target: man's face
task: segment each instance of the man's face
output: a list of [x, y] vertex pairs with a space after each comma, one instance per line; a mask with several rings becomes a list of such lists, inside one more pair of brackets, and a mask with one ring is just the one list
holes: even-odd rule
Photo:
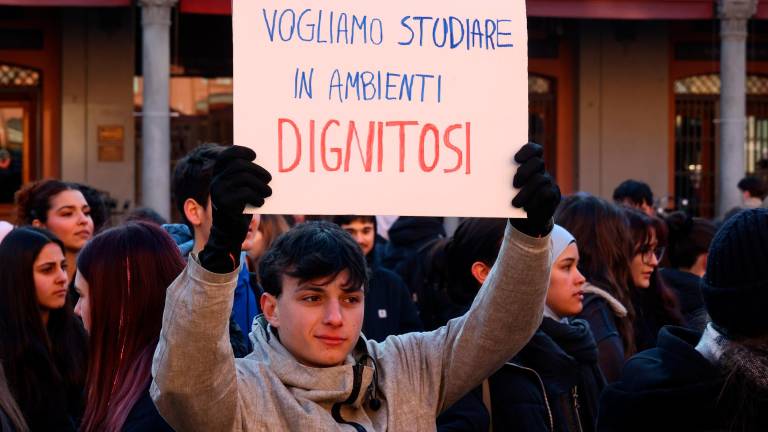
[[192, 226], [194, 239], [194, 248], [196, 253], [200, 252], [208, 241], [212, 225], [212, 207], [210, 197], [208, 197], [206, 206], [204, 207], [193, 198], [189, 198], [185, 200], [183, 208], [184, 214], [186, 218]]
[[345, 269], [334, 278], [323, 277], [302, 282], [296, 278], [285, 275], [282, 278], [282, 294], [277, 298], [269, 294], [263, 294], [261, 301], [262, 309], [268, 322], [277, 329], [282, 344], [301, 364], [312, 367], [330, 367], [342, 364], [357, 342], [361, 331], [364, 313], [364, 294], [361, 286], [349, 286], [349, 272]]
[[648, 216], [651, 217], [655, 217], [656, 213], [653, 207], [648, 203], [644, 201], [639, 207], [640, 210]]
[[367, 256], [372, 250], [374, 246], [375, 234], [376, 234], [374, 224], [370, 222], [357, 219], [348, 224], [341, 225], [341, 228], [348, 232], [362, 249], [364, 256]]
[[[205, 208], [201, 206], [196, 207], [195, 216], [191, 220], [196, 232], [196, 240], [200, 239], [201, 249], [209, 239], [213, 221], [212, 211], [213, 207], [210, 195], [207, 200], [207, 204]], [[253, 245], [254, 238], [260, 223], [260, 215], [254, 215], [251, 221], [246, 237], [241, 245], [241, 250], [249, 250]]]
[[259, 228], [261, 216], [258, 214], [254, 214], [252, 217], [247, 234], [245, 239], [241, 245], [241, 250], [246, 252], [250, 250], [254, 247], [254, 243], [257, 239], [257, 233], [259, 233]]

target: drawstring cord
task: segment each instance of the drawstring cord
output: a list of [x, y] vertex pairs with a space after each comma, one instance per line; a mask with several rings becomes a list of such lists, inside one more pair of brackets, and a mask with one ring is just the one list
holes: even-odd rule
[[331, 412], [332, 416], [337, 423], [350, 425], [355, 428], [357, 432], [365, 432], [365, 429], [358, 423], [345, 420], [341, 415], [341, 408], [343, 404], [352, 405], [357, 399], [359, 395], [362, 382], [362, 377], [366, 359], [371, 361], [373, 368], [373, 377], [372, 382], [366, 390], [369, 407], [374, 411], [378, 411], [381, 407], [382, 403], [377, 395], [378, 387], [378, 367], [374, 358], [365, 352], [358, 360], [353, 367], [353, 388], [348, 398], [342, 402], [335, 403], [332, 407]]

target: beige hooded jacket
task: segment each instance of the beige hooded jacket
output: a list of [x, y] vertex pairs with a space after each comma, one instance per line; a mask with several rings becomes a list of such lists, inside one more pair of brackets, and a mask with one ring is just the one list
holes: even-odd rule
[[499, 257], [469, 311], [436, 331], [393, 336], [380, 343], [361, 339], [343, 365], [329, 368], [313, 368], [301, 365], [280, 343], [270, 327], [261, 320], [255, 320], [251, 335], [255, 350], [244, 359], [234, 359], [228, 339], [227, 328], [238, 271], [227, 274], [213, 274], [202, 268], [195, 257], [168, 290], [160, 339], [154, 358], [151, 394], [160, 413], [175, 430], [183, 431], [434, 431], [437, 415], [495, 371], [522, 348], [541, 323], [543, 306], [549, 279], [549, 238], [531, 238], [507, 226]]

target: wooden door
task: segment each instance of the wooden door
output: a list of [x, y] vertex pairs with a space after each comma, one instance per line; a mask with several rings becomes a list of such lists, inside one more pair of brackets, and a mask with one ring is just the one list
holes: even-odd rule
[[7, 220], [11, 219], [13, 215], [14, 194], [21, 186], [35, 178], [36, 142], [36, 111], [33, 102], [20, 97], [15, 98], [9, 94], [0, 94], [0, 219]]

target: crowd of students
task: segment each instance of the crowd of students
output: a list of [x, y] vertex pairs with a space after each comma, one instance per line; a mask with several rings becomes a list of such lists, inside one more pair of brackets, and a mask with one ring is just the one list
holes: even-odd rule
[[169, 224], [150, 209], [139, 209], [111, 228], [91, 187], [49, 179], [25, 185], [16, 195], [16, 220], [0, 224], [0, 431], [343, 430], [533, 431], [768, 430], [768, 217], [768, 210], [759, 208], [754, 180], [745, 180], [745, 206], [718, 223], [680, 213], [658, 214], [651, 191], [645, 183], [629, 181], [617, 187], [612, 202], [581, 192], [561, 199], [558, 187], [544, 169], [541, 146], [526, 144], [516, 155], [515, 187], [521, 190], [511, 204], [528, 212], [528, 219], [467, 218], [448, 236], [441, 218], [399, 217], [381, 234], [378, 217], [362, 215], [316, 217], [242, 214], [245, 204], [260, 206], [272, 193], [269, 173], [255, 163], [250, 149], [209, 144], [198, 147], [176, 163], [173, 179], [174, 198], [181, 224]]

